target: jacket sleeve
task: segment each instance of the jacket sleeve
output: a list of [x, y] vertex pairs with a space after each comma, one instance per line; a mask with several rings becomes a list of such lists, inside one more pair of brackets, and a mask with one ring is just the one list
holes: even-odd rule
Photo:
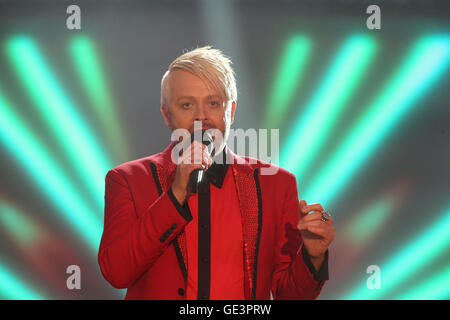
[[98, 261], [102, 274], [111, 285], [117, 288], [128, 288], [146, 271], [147, 271], [169, 245], [174, 238], [182, 231], [188, 222], [192, 220], [188, 207], [179, 205], [170, 189], [159, 196], [139, 218], [137, 215], [132, 195], [126, 179], [117, 170], [113, 169], [107, 173], [105, 181], [105, 206], [104, 229], [98, 255]]
[[278, 226], [278, 233], [276, 237], [276, 246], [275, 261], [272, 280], [272, 291], [274, 299], [316, 299], [324, 284], [323, 275], [324, 271], [328, 280], [328, 252], [327, 250], [326, 258], [320, 270], [316, 273], [310, 261], [307, 252], [303, 246], [303, 242], [300, 231], [297, 228], [300, 218], [299, 209], [299, 202], [295, 178], [292, 174], [281, 214], [281, 222]]

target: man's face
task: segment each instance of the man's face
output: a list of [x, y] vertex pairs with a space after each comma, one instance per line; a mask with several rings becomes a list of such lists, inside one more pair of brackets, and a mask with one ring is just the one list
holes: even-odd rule
[[168, 78], [169, 92], [169, 101], [168, 106], [162, 106], [161, 111], [166, 124], [172, 131], [178, 129], [187, 129], [192, 135], [195, 120], [202, 122], [202, 129], [208, 129], [215, 128], [221, 131], [225, 141], [228, 135], [229, 129], [234, 117], [236, 102], [228, 102], [228, 108], [227, 103], [218, 91], [207, 85], [206, 81], [195, 75], [185, 70], [177, 70], [170, 73]]

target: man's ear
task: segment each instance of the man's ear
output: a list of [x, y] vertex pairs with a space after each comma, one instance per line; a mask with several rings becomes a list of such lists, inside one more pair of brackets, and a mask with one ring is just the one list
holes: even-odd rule
[[167, 127], [170, 128], [169, 115], [169, 113], [167, 109], [164, 105], [161, 105], [161, 108], [160, 108], [162, 116], [163, 116], [165, 122]]
[[236, 101], [234, 101], [232, 102], [231, 111], [231, 124], [233, 123], [234, 119], [235, 112], [236, 108]]

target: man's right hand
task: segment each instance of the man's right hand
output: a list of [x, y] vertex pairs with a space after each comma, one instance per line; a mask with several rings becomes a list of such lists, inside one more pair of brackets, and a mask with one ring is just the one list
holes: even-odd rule
[[189, 181], [191, 173], [196, 169], [200, 169], [205, 170], [209, 168], [212, 163], [212, 159], [208, 151], [207, 146], [195, 140], [178, 159], [176, 171], [176, 175], [173, 183], [171, 187], [174, 195], [177, 199], [180, 204], [184, 203], [188, 195]]

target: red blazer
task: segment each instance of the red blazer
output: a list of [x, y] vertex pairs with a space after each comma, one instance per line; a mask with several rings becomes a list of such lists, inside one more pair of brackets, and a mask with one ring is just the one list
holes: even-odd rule
[[[186, 283], [186, 254], [184, 228], [190, 220], [182, 216], [167, 191], [174, 179], [176, 166], [171, 160], [172, 144], [161, 153], [122, 164], [109, 171], [106, 176], [104, 229], [98, 255], [98, 261], [103, 276], [114, 288], [128, 288], [125, 299], [185, 299]], [[260, 169], [270, 165], [262, 161], [235, 155], [228, 149], [230, 157], [233, 162], [231, 166], [237, 188], [242, 220], [244, 248], [245, 299], [270, 299], [271, 289], [274, 299], [315, 299], [319, 294], [324, 283], [316, 281], [305, 263], [301, 253], [302, 239], [297, 227], [299, 220], [299, 202], [295, 176], [282, 168], [274, 175], [261, 175]]]

